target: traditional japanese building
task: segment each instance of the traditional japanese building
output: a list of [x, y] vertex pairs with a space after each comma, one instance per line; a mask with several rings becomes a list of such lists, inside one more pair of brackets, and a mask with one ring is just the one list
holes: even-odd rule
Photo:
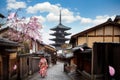
[[54, 42], [56, 43], [50, 44], [54, 46], [55, 46], [57, 50], [60, 50], [61, 49], [61, 45], [64, 44], [65, 44], [65, 42], [69, 40], [69, 39], [64, 36], [67, 36], [71, 34], [72, 33], [68, 33], [65, 31], [72, 29], [70, 27], [64, 26], [61, 22], [61, 12], [60, 10], [60, 15], [59, 24], [53, 28], [49, 29], [56, 32], [53, 33], [49, 35], [55, 36], [55, 38], [49, 40], [55, 41]]
[[117, 15], [113, 21], [112, 20], [110, 17], [106, 22], [103, 23], [88, 29], [83, 31], [71, 36], [70, 43], [71, 43], [73, 47], [84, 44], [85, 43], [90, 47], [92, 48], [94, 42], [120, 42], [120, 15]]
[[[76, 71], [83, 75], [83, 76], [87, 78], [86, 80], [111, 80], [111, 78], [117, 80], [119, 80], [120, 78], [120, 74], [118, 64], [120, 64], [119, 62], [119, 58], [120, 54], [119, 55], [120, 49], [120, 15], [117, 15], [113, 21], [110, 17], [106, 22], [93, 27], [81, 32], [71, 36], [70, 43], [71, 44], [72, 44], [74, 56], [72, 60], [70, 61], [73, 61], [72, 64], [76, 65], [77, 69]], [[111, 65], [115, 70], [115, 74], [114, 76], [110, 76], [109, 72], [109, 65]]]
[[17, 66], [17, 54], [18, 48], [20, 45], [16, 42], [11, 41], [7, 39], [0, 37], [0, 80], [14, 80], [16, 79], [12, 79], [17, 76], [17, 69], [18, 71]]

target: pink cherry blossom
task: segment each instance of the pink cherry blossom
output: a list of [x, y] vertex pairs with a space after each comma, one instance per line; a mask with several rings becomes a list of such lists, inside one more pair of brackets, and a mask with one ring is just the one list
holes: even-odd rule
[[11, 19], [15, 17], [16, 15], [16, 13], [11, 13], [8, 15], [8, 19]]
[[37, 17], [31, 17], [29, 21], [26, 23], [25, 20], [26, 22], [26, 18], [25, 17], [19, 18], [17, 15], [16, 17], [17, 13], [11, 13], [8, 17], [8, 22], [6, 22], [12, 24], [9, 26], [13, 29], [14, 29], [15, 32], [12, 31], [12, 33], [10, 30], [9, 34], [11, 34], [11, 39], [14, 39], [19, 41], [20, 39], [21, 41], [21, 36], [23, 41], [30, 37], [34, 39], [34, 40], [38, 40], [41, 41], [41, 35], [40, 31], [42, 28], [41, 22], [40, 24]]
[[115, 69], [111, 66], [109, 66], [109, 72], [110, 76], [114, 76], [115, 74]]

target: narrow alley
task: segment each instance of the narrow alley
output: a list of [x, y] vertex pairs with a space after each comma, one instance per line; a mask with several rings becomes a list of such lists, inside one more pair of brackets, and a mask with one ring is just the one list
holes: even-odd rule
[[65, 72], [64, 74], [63, 67], [63, 63], [61, 62], [57, 62], [57, 64], [56, 65], [52, 65], [48, 68], [47, 77], [43, 78], [40, 78], [42, 77], [38, 74], [40, 73], [36, 73], [31, 76], [30, 76], [26, 79], [24, 80], [71, 80], [71, 78], [69, 78], [69, 77]]

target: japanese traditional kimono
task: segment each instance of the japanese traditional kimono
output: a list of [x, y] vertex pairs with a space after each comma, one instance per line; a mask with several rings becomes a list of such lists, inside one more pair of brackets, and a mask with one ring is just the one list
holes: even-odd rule
[[44, 57], [40, 59], [39, 65], [40, 69], [39, 74], [40, 72], [41, 77], [45, 77], [47, 74], [47, 70], [48, 66], [46, 58], [44, 58]]

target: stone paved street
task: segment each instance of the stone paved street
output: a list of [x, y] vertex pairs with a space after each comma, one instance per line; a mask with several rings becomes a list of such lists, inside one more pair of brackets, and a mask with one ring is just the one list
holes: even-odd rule
[[47, 75], [47, 77], [43, 78], [40, 77], [39, 73], [36, 73], [25, 80], [71, 80], [71, 77], [70, 79], [66, 73], [64, 73], [63, 68], [63, 63], [59, 62], [58, 61], [56, 65], [51, 65], [48, 70]]

